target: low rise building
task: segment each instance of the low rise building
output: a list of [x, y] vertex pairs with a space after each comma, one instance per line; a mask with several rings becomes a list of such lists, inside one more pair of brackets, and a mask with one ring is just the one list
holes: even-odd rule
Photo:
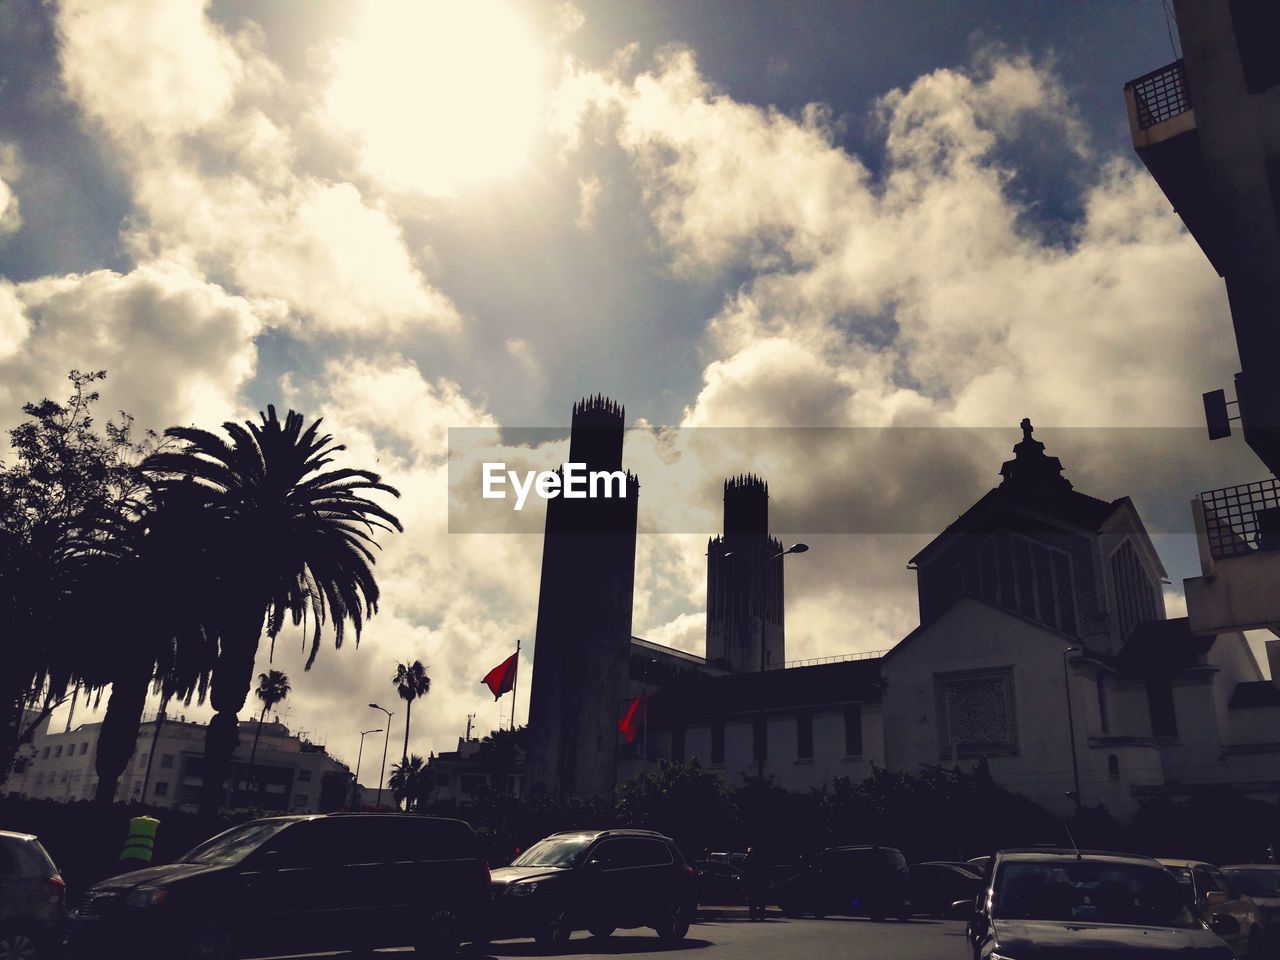
[[[326, 749], [292, 733], [279, 720], [263, 723], [254, 760], [251, 785], [249, 761], [258, 724], [255, 719], [240, 722], [240, 743], [234, 755], [224, 803], [225, 808], [253, 807], [278, 812], [313, 812], [339, 809], [349, 803], [352, 780], [350, 768], [327, 753]], [[198, 807], [203, 780], [206, 725], [161, 715], [141, 723], [135, 749], [117, 785], [116, 801], [135, 801], [194, 812]], [[30, 759], [3, 784], [5, 794], [67, 802], [92, 799], [98, 787], [95, 760], [102, 723], [86, 723], [62, 733], [49, 733], [47, 720], [38, 729], [25, 753]]]

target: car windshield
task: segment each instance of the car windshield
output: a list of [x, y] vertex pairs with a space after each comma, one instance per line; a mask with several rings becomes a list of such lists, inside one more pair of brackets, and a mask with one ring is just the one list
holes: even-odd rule
[[532, 846], [513, 861], [513, 866], [552, 867], [568, 868], [576, 858], [591, 842], [591, 837], [580, 837], [555, 837], [542, 840]]
[[1222, 871], [1235, 885], [1241, 892], [1250, 897], [1273, 898], [1280, 898], [1280, 870], [1266, 869], [1236, 868]]
[[1199, 923], [1182, 898], [1171, 876], [1162, 868], [1137, 864], [1080, 860], [1057, 862], [1010, 862], [1003, 865], [996, 879], [992, 917], [996, 919], [1067, 921], [1187, 928], [1198, 927]]
[[263, 820], [249, 823], [225, 832], [195, 847], [177, 862], [209, 865], [214, 864], [230, 864], [239, 862], [292, 822], [288, 820]]

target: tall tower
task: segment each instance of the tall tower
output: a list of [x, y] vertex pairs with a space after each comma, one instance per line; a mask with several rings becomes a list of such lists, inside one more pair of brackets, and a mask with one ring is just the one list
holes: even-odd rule
[[[565, 796], [592, 796], [613, 790], [616, 771], [616, 725], [626, 693], [630, 648], [639, 483], [628, 471], [624, 498], [554, 498], [547, 504], [529, 720], [533, 773], [550, 793]], [[582, 400], [573, 406], [569, 463], [585, 463], [587, 471], [616, 471], [622, 468], [624, 408], [599, 394]]]
[[785, 661], [783, 583], [782, 543], [768, 534], [768, 484], [754, 475], [741, 475], [724, 481], [724, 534], [708, 541], [706, 654], [708, 662], [738, 672], [758, 671], [780, 665]]

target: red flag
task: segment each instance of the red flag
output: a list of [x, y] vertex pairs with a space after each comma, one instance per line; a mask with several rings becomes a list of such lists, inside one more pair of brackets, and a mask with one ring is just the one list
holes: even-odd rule
[[517, 651], [485, 675], [481, 682], [487, 685], [493, 694], [495, 701], [500, 698], [502, 694], [511, 691], [514, 687], [516, 677], [519, 652]]
[[630, 744], [634, 742], [641, 726], [645, 722], [646, 702], [646, 695], [642, 692], [630, 705], [625, 715], [617, 724], [618, 729], [624, 734], [626, 743]]

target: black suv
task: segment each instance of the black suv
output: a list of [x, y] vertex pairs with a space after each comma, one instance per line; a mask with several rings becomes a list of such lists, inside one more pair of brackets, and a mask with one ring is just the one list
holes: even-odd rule
[[652, 831], [619, 829], [559, 832], [532, 845], [509, 866], [492, 872], [493, 912], [492, 938], [532, 936], [544, 947], [564, 946], [574, 930], [587, 929], [596, 937], [607, 937], [617, 928], [653, 927], [662, 939], [679, 940], [685, 936], [696, 907], [693, 872], [672, 839]]
[[1040, 848], [997, 852], [974, 904], [969, 905], [970, 917], [967, 932], [974, 960], [991, 960], [1002, 957], [1122, 957], [1135, 960], [1174, 958], [1181, 960], [1231, 960], [1233, 953], [1220, 937], [1239, 933], [1239, 924], [1230, 916], [1214, 916], [1210, 924], [1187, 902], [1172, 875], [1153, 859], [1125, 854], [1068, 849]]
[[910, 874], [905, 858], [896, 848], [882, 846], [843, 846], [825, 849], [805, 859], [798, 874], [778, 886], [778, 902], [786, 916], [799, 916], [808, 913], [820, 918], [827, 915], [866, 915], [877, 922], [890, 915], [906, 921], [912, 914], [909, 900]]
[[90, 887], [73, 916], [69, 945], [81, 956], [149, 956], [206, 960], [335, 949], [364, 951], [382, 946], [413, 945], [420, 956], [452, 956], [461, 941], [475, 939], [487, 909], [488, 871], [471, 828], [463, 821], [398, 814], [334, 814], [260, 819], [233, 828], [201, 844], [175, 862], [119, 875]]

